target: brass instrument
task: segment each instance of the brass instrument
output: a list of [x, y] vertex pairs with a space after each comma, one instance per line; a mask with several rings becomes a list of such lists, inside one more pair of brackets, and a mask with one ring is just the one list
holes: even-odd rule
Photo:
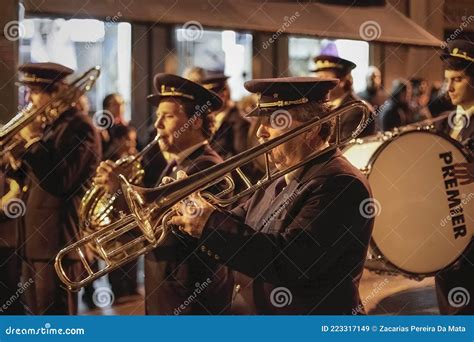
[[[158, 247], [170, 232], [174, 232], [168, 222], [173, 215], [173, 207], [180, 201], [186, 198], [193, 193], [202, 191], [214, 184], [233, 171], [240, 173], [240, 167], [262, 155], [266, 156], [266, 176], [254, 184], [247, 184], [248, 188], [233, 196], [228, 198], [217, 196], [206, 196], [213, 205], [224, 206], [252, 193], [273, 181], [309, 163], [322, 154], [347, 143], [358, 135], [369, 122], [369, 107], [362, 101], [354, 101], [334, 111], [322, 119], [317, 117], [275, 138], [241, 153], [207, 169], [171, 183], [154, 188], [146, 188], [135, 186], [129, 183], [125, 177], [121, 176], [122, 189], [131, 213], [125, 219], [110, 225], [68, 246], [59, 252], [55, 261], [55, 268], [61, 281], [71, 290], [76, 290], [128, 262]], [[285, 170], [271, 172], [268, 154], [272, 149], [307, 131], [335, 119], [335, 142], [328, 147], [312, 155], [305, 160]], [[71, 253], [77, 253], [81, 260], [87, 274], [83, 279], [70, 279], [64, 270], [63, 261]], [[340, 121], [342, 115], [355, 112], [361, 113], [361, 121], [351, 136], [341, 139]], [[84, 249], [91, 245], [95, 245], [105, 263], [105, 267], [97, 272], [93, 272], [84, 255]], [[112, 242], [133, 230], [141, 234], [137, 238], [125, 244], [119, 249], [108, 248]]]
[[[100, 75], [100, 67], [96, 66], [87, 71], [73, 82], [58, 91], [49, 102], [42, 106], [37, 108], [30, 102], [17, 113], [10, 121], [0, 128], [0, 163], [4, 173], [9, 168], [17, 171], [21, 165], [21, 159], [14, 158], [13, 153], [16, 149], [25, 151], [29, 148], [24, 140], [20, 138], [18, 133], [25, 127], [31, 123], [39, 116], [44, 127], [48, 126], [55, 122], [63, 112], [76, 105], [76, 102], [83, 94], [91, 89]], [[10, 189], [1, 198], [2, 205], [10, 199], [19, 195], [18, 189], [15, 189], [16, 181], [7, 177], [4, 184]], [[4, 210], [0, 209], [0, 214]]]
[[[117, 221], [122, 218], [125, 214], [117, 209], [116, 202], [121, 194], [121, 189], [113, 194], [109, 194], [104, 188], [93, 183], [82, 198], [79, 210], [80, 228], [81, 233], [84, 237], [93, 234], [105, 226]], [[118, 173], [124, 175], [131, 184], [139, 184], [143, 181], [144, 173], [141, 163], [141, 158], [153, 147], [159, 142], [157, 137], [147, 145], [142, 151], [137, 154], [120, 158], [116, 162]], [[96, 257], [100, 257], [100, 252], [91, 245], [91, 250]], [[118, 240], [114, 242], [114, 248], [120, 247], [124, 242]]]
[[[16, 115], [6, 124], [0, 130], [0, 146], [1, 150], [0, 158], [2, 158], [20, 145], [25, 143], [22, 139], [18, 139], [18, 133], [40, 115], [43, 126], [48, 126], [58, 119], [61, 114], [70, 108], [75, 106], [77, 101], [83, 94], [91, 89], [100, 75], [100, 66], [95, 66], [87, 71], [73, 82], [65, 86], [65, 88], [58, 91], [49, 102], [38, 108], [31, 103], [29, 103]], [[13, 169], [17, 169], [20, 163], [9, 156], [8, 158]]]

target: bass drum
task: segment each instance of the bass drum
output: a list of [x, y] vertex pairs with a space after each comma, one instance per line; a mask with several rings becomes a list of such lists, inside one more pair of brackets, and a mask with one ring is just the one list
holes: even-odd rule
[[461, 145], [447, 137], [427, 131], [407, 131], [395, 136], [384, 136], [370, 137], [356, 142], [346, 147], [343, 152], [344, 156], [367, 175], [374, 199], [372, 211], [375, 218], [370, 250], [383, 265], [374, 269], [383, 271], [392, 270], [412, 278], [421, 278], [433, 275], [437, 272], [448, 267], [457, 261], [470, 244], [474, 229], [474, 184], [461, 186], [451, 174], [453, 164], [468, 161]]

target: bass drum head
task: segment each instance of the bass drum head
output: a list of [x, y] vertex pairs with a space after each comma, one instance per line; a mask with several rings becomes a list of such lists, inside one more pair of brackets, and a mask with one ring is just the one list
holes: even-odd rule
[[421, 131], [414, 131], [402, 134], [382, 145], [373, 156], [370, 163], [369, 181], [377, 209], [372, 237], [372, 247], [402, 272], [419, 275], [431, 275], [455, 262], [469, 245], [474, 231], [474, 184], [462, 186], [449, 174], [453, 164], [467, 161], [459, 147], [446, 138], [433, 133]]
[[381, 138], [375, 138], [369, 137], [349, 145], [343, 149], [342, 154], [343, 152], [344, 157], [348, 159], [352, 164], [360, 170], [364, 170], [369, 164], [370, 159], [380, 146], [382, 145], [383, 141]]

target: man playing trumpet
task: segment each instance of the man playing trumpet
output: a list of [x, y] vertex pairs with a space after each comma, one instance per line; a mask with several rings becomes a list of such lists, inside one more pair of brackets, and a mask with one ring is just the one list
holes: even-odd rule
[[[247, 202], [230, 211], [215, 208], [197, 193], [177, 205], [177, 213], [170, 222], [197, 239], [201, 257], [217, 261], [235, 271], [235, 299], [233, 303], [233, 313], [250, 314], [351, 314], [364, 312], [359, 296], [358, 289], [374, 220], [366, 212], [364, 206], [371, 205], [371, 193], [366, 178], [342, 156], [339, 150], [330, 148], [308, 164], [274, 181], [266, 188], [257, 190]], [[323, 117], [330, 113], [325, 103], [328, 93], [337, 83], [335, 79], [295, 78], [253, 80], [245, 83], [246, 90], [260, 95], [258, 106], [250, 115], [259, 117], [260, 123], [257, 135], [262, 144], [318, 116]], [[331, 121], [322, 124], [269, 151], [269, 156], [277, 170], [284, 170], [301, 162], [313, 154], [328, 148], [333, 126]], [[183, 204], [192, 201], [198, 208], [199, 215], [188, 216]], [[185, 173], [179, 173], [178, 179], [185, 177]]]
[[[145, 260], [145, 305], [147, 314], [173, 315], [184, 314], [216, 314], [225, 313], [230, 306], [232, 287], [232, 283], [228, 270], [213, 259], [203, 258], [196, 250], [196, 242], [170, 233], [162, 245], [146, 255]], [[223, 105], [218, 95], [189, 80], [171, 74], [157, 74], [154, 80], [156, 94], [148, 96], [148, 102], [157, 107], [155, 127], [158, 133], [160, 149], [172, 156], [157, 182], [165, 183], [170, 179], [176, 177], [178, 171], [182, 170], [190, 174], [203, 170], [221, 162], [221, 158], [207, 143], [211, 134], [209, 114], [219, 109]], [[119, 182], [115, 164], [111, 160], [100, 164], [94, 181], [106, 187], [110, 193], [116, 192], [119, 187]]]

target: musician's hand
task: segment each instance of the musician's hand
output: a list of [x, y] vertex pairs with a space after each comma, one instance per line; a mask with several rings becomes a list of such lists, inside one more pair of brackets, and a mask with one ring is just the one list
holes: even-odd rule
[[470, 162], [472, 163], [459, 163], [454, 165], [453, 173], [454, 175], [460, 183], [460, 185], [466, 185], [472, 183], [474, 183], [474, 162]]
[[117, 168], [116, 163], [110, 160], [106, 160], [108, 161], [101, 162], [98, 167], [96, 171], [96, 175], [93, 179], [94, 183], [105, 188], [107, 192], [111, 194], [115, 194], [119, 190], [120, 186], [120, 181], [118, 177], [118, 173], [116, 172]]
[[[198, 239], [202, 234], [202, 232], [209, 217], [213, 212], [216, 209], [198, 193], [194, 193], [177, 204], [174, 208], [177, 214], [171, 218], [170, 223], [180, 227], [181, 230]], [[177, 178], [178, 180], [187, 177], [186, 173], [183, 171], [178, 171]]]
[[163, 177], [160, 183], [160, 186], [164, 185], [169, 184], [175, 181], [175, 179], [171, 177], [166, 176], [164, 177]]
[[39, 116], [37, 116], [34, 121], [33, 121], [29, 124], [21, 129], [19, 133], [20, 137], [25, 141], [27, 146], [41, 139], [41, 138], [43, 134], [43, 126]]

